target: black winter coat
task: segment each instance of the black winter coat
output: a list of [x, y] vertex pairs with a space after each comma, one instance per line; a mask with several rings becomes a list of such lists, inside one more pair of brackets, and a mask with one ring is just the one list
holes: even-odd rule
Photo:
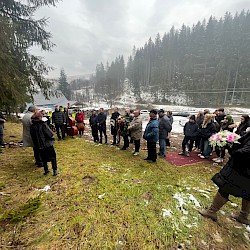
[[206, 128], [202, 128], [202, 126], [199, 130], [199, 136], [204, 139], [209, 139], [212, 135], [213, 134], [217, 132], [215, 124], [213, 122], [209, 122], [211, 123], [208, 123]]
[[249, 122], [240, 123], [238, 128], [237, 129], [235, 133], [241, 135], [241, 136], [245, 134], [247, 128], [250, 127], [250, 122], [248, 121]]
[[237, 197], [241, 197], [245, 199], [250, 200], [250, 146], [250, 132], [248, 132], [239, 139], [240, 144], [234, 144], [231, 152], [231, 156], [229, 160], [220, 172], [214, 175], [212, 179], [215, 184], [224, 192], [232, 195]]
[[97, 117], [97, 122], [99, 126], [106, 126], [106, 118], [107, 118], [105, 113], [99, 113]]
[[190, 121], [186, 123], [184, 127], [184, 135], [186, 136], [195, 138], [197, 136], [198, 132], [198, 128], [199, 128], [198, 124], [195, 123], [197, 122], [190, 122]]
[[89, 119], [89, 125], [93, 128], [97, 127], [97, 115], [91, 115]]
[[66, 120], [64, 112], [59, 111], [55, 110], [52, 115], [52, 122], [56, 125], [61, 125], [67, 122], [66, 121]]
[[32, 124], [30, 128], [30, 132], [35, 149], [36, 148], [40, 150], [43, 149], [53, 146], [54, 142], [54, 135], [52, 131], [45, 122], [36, 120], [32, 120]]

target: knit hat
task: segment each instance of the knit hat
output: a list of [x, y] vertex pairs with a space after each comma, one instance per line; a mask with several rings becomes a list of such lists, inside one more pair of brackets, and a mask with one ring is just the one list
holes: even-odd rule
[[230, 115], [226, 115], [225, 119], [228, 119], [226, 120], [231, 121], [232, 120], [232, 116]]
[[165, 110], [161, 109], [157, 112], [159, 113], [162, 112], [160, 113], [164, 113], [164, 111]]

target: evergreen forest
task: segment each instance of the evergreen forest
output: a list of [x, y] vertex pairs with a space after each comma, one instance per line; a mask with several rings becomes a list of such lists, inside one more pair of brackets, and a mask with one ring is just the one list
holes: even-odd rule
[[147, 92], [151, 94], [154, 102], [168, 102], [168, 96], [184, 94], [189, 105], [207, 105], [211, 104], [216, 105], [248, 105], [250, 100], [250, 12], [243, 10], [240, 14], [236, 13], [234, 16], [230, 13], [226, 13], [224, 17], [218, 20], [211, 16], [208, 21], [199, 21], [191, 27], [184, 25], [179, 29], [172, 27], [169, 32], [162, 36], [158, 33], [154, 40], [150, 37], [143, 47], [138, 48], [134, 47], [125, 67], [123, 56], [119, 55], [112, 63], [107, 62], [105, 66], [101, 63], [96, 66], [96, 73], [91, 79], [95, 87], [95, 92], [106, 99], [111, 99], [124, 92], [124, 79], [127, 78], [138, 101], [141, 101], [141, 93]]

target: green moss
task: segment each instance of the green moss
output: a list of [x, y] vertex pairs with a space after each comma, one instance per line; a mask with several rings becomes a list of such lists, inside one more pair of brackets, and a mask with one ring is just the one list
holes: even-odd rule
[[6, 220], [15, 223], [17, 223], [22, 221], [29, 216], [37, 211], [41, 204], [41, 199], [39, 195], [38, 197], [30, 199], [26, 203], [22, 205], [16, 210], [10, 210], [4, 213], [1, 219], [1, 220], [6, 221]]

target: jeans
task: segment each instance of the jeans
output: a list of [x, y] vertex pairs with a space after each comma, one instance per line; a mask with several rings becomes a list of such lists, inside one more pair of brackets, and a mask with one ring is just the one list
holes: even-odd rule
[[166, 152], [166, 139], [164, 138], [160, 138], [159, 141], [160, 148], [159, 155], [164, 156], [165, 156]]
[[202, 138], [201, 139], [201, 147], [200, 149], [202, 154], [205, 158], [209, 158], [210, 154], [212, 150], [211, 145], [210, 147], [208, 139]]

